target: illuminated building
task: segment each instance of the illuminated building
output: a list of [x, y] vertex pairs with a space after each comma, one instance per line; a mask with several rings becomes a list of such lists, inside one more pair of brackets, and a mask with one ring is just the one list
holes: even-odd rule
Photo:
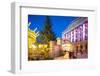
[[57, 38], [57, 45], [61, 45], [62, 43], [62, 39], [61, 38]]
[[83, 52], [84, 50], [87, 54], [88, 39], [88, 18], [86, 17], [80, 17], [71, 22], [71, 24], [66, 28], [68, 29], [65, 29], [62, 33], [62, 39], [68, 40], [73, 43], [75, 47], [74, 50], [74, 51], [78, 51], [76, 52], [80, 51]]

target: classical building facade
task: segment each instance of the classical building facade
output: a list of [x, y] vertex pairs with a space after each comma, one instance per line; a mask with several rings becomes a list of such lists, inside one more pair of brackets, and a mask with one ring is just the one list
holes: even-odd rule
[[62, 33], [62, 39], [65, 39], [66, 41], [66, 39], [72, 42], [74, 45], [75, 46], [74, 51], [79, 52], [77, 51], [84, 52], [87, 54], [87, 50], [89, 49], [87, 49], [88, 45], [88, 18], [86, 17], [80, 17], [78, 18], [71, 22], [71, 23]]

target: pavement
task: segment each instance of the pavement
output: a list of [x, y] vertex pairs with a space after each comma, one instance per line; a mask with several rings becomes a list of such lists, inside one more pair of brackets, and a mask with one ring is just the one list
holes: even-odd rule
[[56, 57], [55, 60], [65, 59], [64, 56], [59, 56], [61, 57]]

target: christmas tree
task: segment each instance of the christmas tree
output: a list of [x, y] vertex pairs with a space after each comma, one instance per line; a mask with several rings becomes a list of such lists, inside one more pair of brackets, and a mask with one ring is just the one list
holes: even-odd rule
[[39, 39], [41, 43], [47, 43], [48, 45], [49, 41], [55, 41], [56, 40], [56, 36], [52, 29], [52, 25], [50, 19], [50, 17], [46, 16], [46, 20], [44, 24], [43, 28], [40, 32], [40, 34]]

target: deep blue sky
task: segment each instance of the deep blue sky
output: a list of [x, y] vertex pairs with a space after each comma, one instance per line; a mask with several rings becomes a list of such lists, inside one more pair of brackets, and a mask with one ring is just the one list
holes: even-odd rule
[[[75, 17], [71, 16], [73, 17], [69, 16], [49, 16], [50, 20], [52, 24], [52, 28], [55, 33], [57, 37], [61, 37], [62, 36], [62, 32], [66, 29], [71, 22], [77, 18], [79, 17]], [[32, 30], [33, 30], [37, 27], [38, 32], [39, 31], [43, 29], [42, 28], [45, 22], [46, 18], [46, 16], [40, 15], [28, 15], [28, 23], [31, 22], [31, 25], [28, 27]]]

